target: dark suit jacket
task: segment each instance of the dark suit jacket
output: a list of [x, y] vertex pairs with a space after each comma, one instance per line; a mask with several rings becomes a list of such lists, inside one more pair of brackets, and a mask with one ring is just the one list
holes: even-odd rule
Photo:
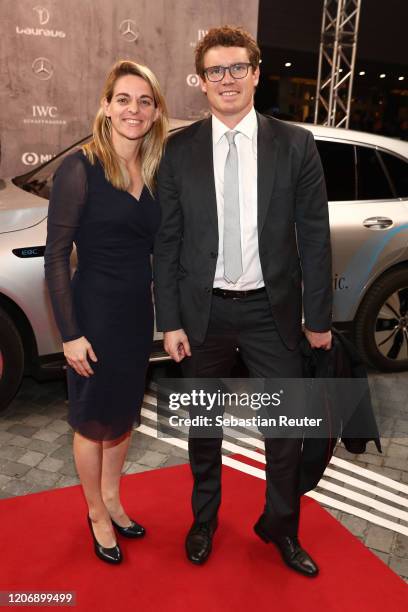
[[[326, 190], [322, 167], [312, 134], [306, 129], [258, 114], [258, 229], [260, 262], [272, 313], [282, 339], [289, 348], [295, 348], [301, 338], [302, 296], [302, 278], [304, 287], [303, 304], [306, 326], [313, 331], [330, 330], [332, 301], [330, 236]], [[161, 332], [184, 328], [192, 344], [201, 344], [204, 340], [209, 320], [218, 249], [218, 229], [212, 146], [212, 122], [210, 118], [193, 124], [170, 137], [160, 166], [158, 178], [158, 193], [162, 214], [162, 222], [156, 239], [154, 251], [154, 277], [157, 327]]]

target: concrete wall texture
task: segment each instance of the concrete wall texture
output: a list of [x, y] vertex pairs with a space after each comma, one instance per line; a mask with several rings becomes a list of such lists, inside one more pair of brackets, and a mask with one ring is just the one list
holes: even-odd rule
[[195, 45], [210, 27], [227, 23], [241, 25], [256, 35], [259, 0], [40, 0], [0, 0], [1, 35], [0, 40], [0, 144], [1, 148], [0, 177], [14, 176], [28, 171], [90, 133], [93, 119], [96, 112], [105, 75], [117, 59], [130, 59], [148, 65], [157, 75], [163, 88], [172, 117], [193, 119], [202, 117], [207, 109], [206, 101], [199, 88], [193, 60]]

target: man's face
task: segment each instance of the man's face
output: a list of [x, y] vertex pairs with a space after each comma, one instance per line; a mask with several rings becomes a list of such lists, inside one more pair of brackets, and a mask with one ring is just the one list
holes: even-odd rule
[[[211, 112], [222, 121], [239, 121], [249, 112], [253, 105], [253, 98], [255, 90], [259, 80], [259, 67], [255, 70], [249, 66], [247, 76], [240, 79], [233, 78], [227, 70], [222, 80], [215, 82], [209, 81], [207, 77], [200, 79], [201, 89], [207, 96]], [[249, 58], [247, 49], [243, 47], [230, 47], [218, 46], [210, 49], [204, 54], [204, 69], [216, 66], [229, 66], [240, 63], [249, 63]]]

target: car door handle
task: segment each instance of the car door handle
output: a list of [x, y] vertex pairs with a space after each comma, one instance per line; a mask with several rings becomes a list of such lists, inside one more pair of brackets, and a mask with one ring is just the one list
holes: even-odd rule
[[387, 229], [393, 225], [392, 219], [385, 217], [379, 216], [371, 217], [364, 220], [363, 223], [364, 226], [370, 229], [379, 230]]

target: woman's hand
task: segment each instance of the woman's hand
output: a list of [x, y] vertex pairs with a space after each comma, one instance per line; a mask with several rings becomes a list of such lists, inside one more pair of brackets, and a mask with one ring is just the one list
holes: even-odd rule
[[86, 338], [83, 336], [78, 339], [63, 343], [63, 349], [65, 357], [69, 365], [81, 376], [88, 377], [94, 373], [88, 362], [88, 355], [93, 362], [97, 362], [97, 358], [93, 350], [91, 345]]

